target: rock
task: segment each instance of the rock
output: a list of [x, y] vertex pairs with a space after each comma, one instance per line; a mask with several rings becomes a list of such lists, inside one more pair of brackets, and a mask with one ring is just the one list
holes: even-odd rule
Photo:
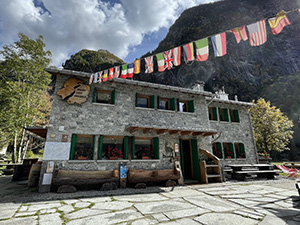
[[165, 186], [168, 187], [172, 187], [177, 186], [177, 183], [175, 181], [169, 180], [165, 182]]
[[138, 183], [135, 185], [135, 189], [144, 189], [148, 186], [144, 183]]
[[62, 185], [57, 189], [57, 193], [73, 193], [77, 191], [76, 187], [72, 185]]
[[104, 183], [101, 188], [100, 190], [102, 191], [115, 190], [117, 189], [117, 184], [114, 182], [107, 182], [109, 183]]

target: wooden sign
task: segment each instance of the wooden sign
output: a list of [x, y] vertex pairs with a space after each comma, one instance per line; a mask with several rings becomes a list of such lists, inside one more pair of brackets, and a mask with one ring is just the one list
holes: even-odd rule
[[174, 149], [175, 153], [178, 153], [179, 151], [179, 144], [177, 143], [174, 144]]
[[84, 82], [79, 79], [74, 77], [69, 79], [64, 83], [64, 87], [56, 93], [63, 98], [62, 99], [68, 98], [67, 102], [70, 104], [75, 104], [73, 103], [81, 104], [85, 102], [86, 102], [87, 99], [90, 91], [90, 86], [82, 83]]

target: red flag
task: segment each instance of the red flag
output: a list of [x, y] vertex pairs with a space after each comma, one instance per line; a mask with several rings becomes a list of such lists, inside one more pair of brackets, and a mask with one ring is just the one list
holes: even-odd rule
[[114, 68], [110, 68], [109, 71], [108, 80], [112, 80], [113, 78], [114, 72]]
[[176, 47], [172, 49], [173, 61], [174, 66], [179, 66], [181, 63], [181, 47]]

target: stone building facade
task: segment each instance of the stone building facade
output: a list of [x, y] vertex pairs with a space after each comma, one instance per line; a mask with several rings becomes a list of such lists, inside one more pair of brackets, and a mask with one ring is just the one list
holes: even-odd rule
[[[224, 93], [218, 96], [210, 92], [204, 91], [202, 83], [197, 85], [192, 89], [168, 86], [131, 80], [115, 79], [100, 83], [89, 83], [90, 74], [81, 72], [53, 69], [46, 69], [50, 73], [56, 76], [56, 84], [54, 92], [52, 109], [45, 147], [43, 162], [52, 162], [55, 167], [73, 170], [109, 170], [118, 169], [121, 163], [126, 162], [128, 168], [141, 169], [174, 169], [174, 161], [180, 160], [185, 179], [200, 180], [199, 167], [199, 149], [204, 149], [212, 153], [219, 154], [221, 164], [232, 163], [257, 163], [256, 149], [248, 110], [251, 104], [243, 102], [229, 100], [223, 97]], [[65, 87], [67, 82], [71, 78], [77, 78], [85, 85], [90, 86], [86, 101], [80, 104], [68, 104], [69, 99], [76, 94], [72, 91], [63, 99], [57, 93]], [[42, 173], [47, 170], [43, 167]], [[74, 85], [74, 89], [79, 87]]]

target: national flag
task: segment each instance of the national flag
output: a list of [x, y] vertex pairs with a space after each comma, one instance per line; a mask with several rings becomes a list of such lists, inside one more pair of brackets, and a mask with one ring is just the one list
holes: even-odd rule
[[107, 80], [108, 74], [108, 70], [104, 70], [103, 75], [103, 82], [106, 82]]
[[186, 44], [183, 46], [184, 52], [184, 58], [186, 63], [190, 61], [194, 61], [195, 60], [194, 55], [194, 49], [193, 42], [192, 42], [188, 44]]
[[152, 73], [153, 71], [153, 56], [148, 56], [150, 57], [146, 57], [145, 60], [145, 73]]
[[231, 30], [232, 34], [233, 33], [237, 43], [239, 43], [242, 39], [243, 41], [248, 40], [248, 37], [246, 31], [246, 27], [244, 26], [240, 26], [242, 27], [238, 27]]
[[290, 25], [290, 22], [286, 15], [284, 11], [280, 11], [276, 16], [277, 17], [268, 19], [268, 22], [270, 26], [272, 33], [275, 35], [280, 33], [286, 25]]
[[129, 63], [131, 64], [128, 64], [127, 74], [127, 78], [132, 78], [133, 76], [134, 67], [134, 63]]
[[90, 76], [89, 85], [93, 82], [93, 80], [94, 74], [91, 74]]
[[108, 80], [112, 80], [113, 78], [114, 72], [114, 68], [113, 67], [109, 69], [109, 71]]
[[102, 75], [103, 71], [99, 71], [101, 72], [98, 72], [98, 81], [96, 82], [101, 83], [102, 81]]
[[134, 74], [139, 74], [140, 72], [140, 59], [136, 59], [138, 60], [135, 60], [134, 65]]
[[227, 51], [226, 46], [226, 33], [224, 32], [225, 33], [218, 34], [214, 36], [211, 37], [212, 42], [213, 46], [214, 52], [215, 57], [220, 57], [226, 55]]
[[195, 42], [196, 50], [196, 60], [199, 61], [206, 61], [208, 58], [209, 53], [208, 38], [204, 38], [204, 39], [199, 40]]
[[120, 73], [120, 66], [115, 66], [114, 69], [115, 67], [114, 72], [113, 78], [118, 78]]
[[173, 66], [172, 60], [173, 62], [172, 51], [170, 50], [166, 51], [164, 53], [164, 69], [166, 69], [170, 70]]
[[97, 83], [98, 78], [98, 74], [96, 73], [95, 72], [94, 77], [93, 83]]
[[157, 55], [156, 53], [156, 57], [158, 66], [158, 70], [159, 72], [163, 72], [165, 70], [164, 63], [164, 54], [162, 53], [158, 53]]
[[266, 30], [265, 20], [262, 20], [255, 23], [248, 25], [247, 24], [247, 28], [249, 33], [249, 41], [251, 46], [257, 46], [261, 45], [265, 43], [267, 39], [267, 35]]
[[179, 66], [181, 63], [181, 47], [176, 47], [172, 49], [173, 61], [174, 66]]
[[121, 74], [120, 78], [125, 79], [126, 79], [127, 75], [127, 64], [123, 65], [122, 64]]

